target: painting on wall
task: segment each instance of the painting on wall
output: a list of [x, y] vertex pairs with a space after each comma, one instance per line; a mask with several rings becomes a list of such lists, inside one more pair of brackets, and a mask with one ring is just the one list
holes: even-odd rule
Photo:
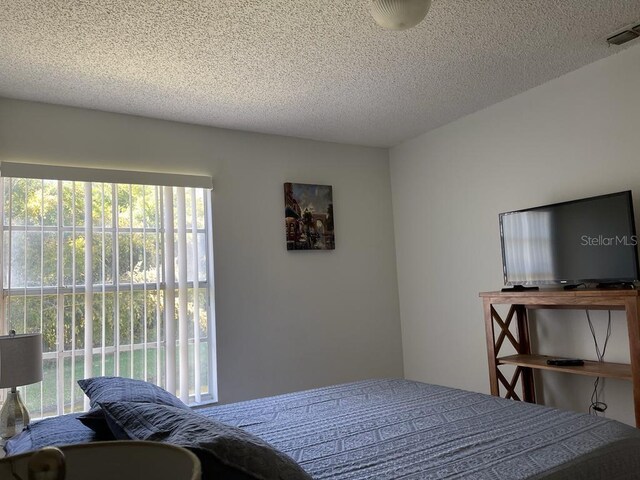
[[285, 212], [285, 225], [287, 250], [335, 250], [334, 223], [332, 185], [323, 185], [292, 183], [284, 183]]

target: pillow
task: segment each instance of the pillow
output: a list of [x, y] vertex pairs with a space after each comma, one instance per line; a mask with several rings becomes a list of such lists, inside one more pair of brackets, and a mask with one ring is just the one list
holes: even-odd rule
[[111, 440], [115, 439], [114, 438], [113, 434], [107, 423], [104, 413], [100, 407], [96, 407], [78, 416], [78, 419], [82, 424], [90, 429], [97, 434], [105, 437]]
[[100, 403], [109, 423], [114, 427], [114, 434], [121, 438], [125, 435], [128, 439], [156, 441], [187, 447], [197, 455], [201, 462], [204, 478], [219, 478], [239, 480], [311, 480], [310, 476], [293, 460], [261, 439], [241, 429], [210, 419], [192, 411], [158, 404], [123, 402], [114, 403]]
[[85, 425], [101, 435], [106, 435], [112, 438], [112, 433], [107, 425], [104, 414], [99, 406], [99, 402], [116, 402], [120, 401], [153, 403], [157, 404], [173, 406], [177, 408], [188, 409], [188, 407], [175, 396], [160, 387], [145, 381], [121, 377], [96, 377], [88, 379], [80, 379], [77, 383], [89, 398], [91, 410], [79, 416], [79, 420]]
[[15, 455], [49, 446], [84, 443], [88, 442], [112, 439], [113, 437], [111, 433], [107, 436], [100, 435], [78, 422], [78, 418], [79, 414], [68, 414], [35, 421], [31, 423], [20, 433], [6, 441], [4, 448], [8, 455]]

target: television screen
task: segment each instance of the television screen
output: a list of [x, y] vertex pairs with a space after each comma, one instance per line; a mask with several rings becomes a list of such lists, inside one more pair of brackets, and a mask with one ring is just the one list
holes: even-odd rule
[[504, 280], [506, 285], [531, 285], [633, 282], [639, 279], [637, 243], [631, 191], [617, 193], [499, 214]]

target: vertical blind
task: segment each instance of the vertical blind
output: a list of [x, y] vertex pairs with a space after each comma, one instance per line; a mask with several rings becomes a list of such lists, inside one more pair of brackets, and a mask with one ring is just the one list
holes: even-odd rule
[[[116, 375], [147, 380], [162, 386], [188, 403], [216, 400], [216, 379], [211, 210], [211, 189], [184, 185], [202, 177], [151, 176], [156, 185], [122, 182], [120, 177], [146, 180], [144, 176], [111, 171], [107, 177], [121, 183], [99, 181], [105, 171], [48, 167], [44, 169], [3, 162], [1, 168], [2, 261], [0, 324], [4, 333], [11, 329], [21, 332], [42, 332], [44, 344], [43, 362], [44, 380], [39, 384], [22, 388], [28, 407], [35, 417], [80, 411], [88, 407], [87, 400], [76, 385], [77, 379], [100, 375]], [[25, 175], [42, 176], [42, 172], [59, 178], [29, 178]]]

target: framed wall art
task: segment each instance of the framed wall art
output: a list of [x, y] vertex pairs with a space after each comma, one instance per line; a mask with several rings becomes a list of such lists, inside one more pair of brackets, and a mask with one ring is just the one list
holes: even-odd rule
[[285, 214], [285, 226], [287, 250], [335, 250], [334, 221], [332, 186], [328, 185], [303, 184], [298, 183], [284, 183]]

